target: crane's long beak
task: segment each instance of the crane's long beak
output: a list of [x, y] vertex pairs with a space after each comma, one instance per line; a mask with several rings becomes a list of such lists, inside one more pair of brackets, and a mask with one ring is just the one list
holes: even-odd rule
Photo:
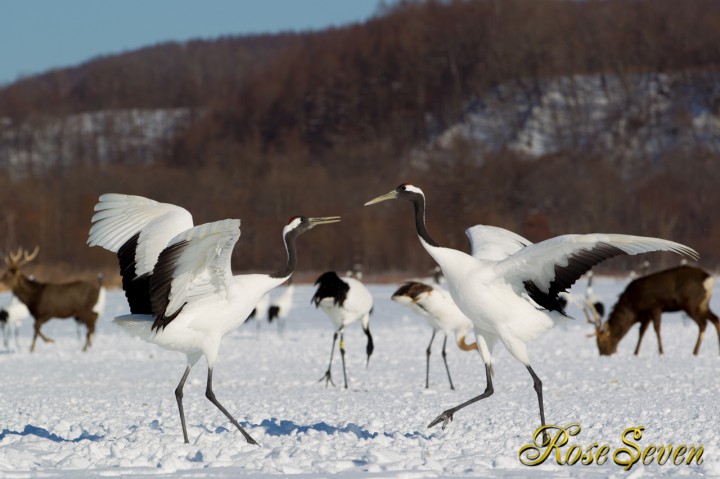
[[314, 226], [320, 225], [323, 224], [335, 223], [340, 221], [342, 217], [338, 216], [330, 216], [328, 217], [318, 217], [308, 218], [308, 221]]
[[374, 204], [384, 201], [394, 199], [398, 198], [397, 197], [397, 193], [394, 189], [386, 194], [377, 197], [367, 202], [366, 202], [364, 206], [368, 206]]

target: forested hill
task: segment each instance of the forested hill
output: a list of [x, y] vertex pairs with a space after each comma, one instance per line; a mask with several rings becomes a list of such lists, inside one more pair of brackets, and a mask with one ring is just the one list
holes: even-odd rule
[[568, 232], [609, 231], [663, 236], [700, 249], [705, 267], [718, 268], [720, 255], [714, 246], [720, 239], [714, 208], [720, 203], [720, 3], [713, 0], [614, 0], [571, 2], [548, 0], [406, 1], [379, 7], [377, 15], [367, 22], [322, 31], [161, 44], [26, 78], [0, 88], [0, 195], [4, 214], [0, 221], [0, 249], [40, 244], [44, 263], [76, 271], [114, 268], [113, 257], [84, 247], [93, 202], [102, 191], [140, 194], [187, 207], [198, 222], [227, 217], [243, 218], [243, 235], [234, 261], [238, 269], [273, 269], [284, 257], [279, 230], [291, 215], [344, 215], [342, 224], [300, 240], [300, 268], [307, 271], [342, 270], [361, 262], [368, 273], [426, 270], [432, 263], [417, 246], [406, 204], [362, 209], [363, 202], [408, 180], [422, 186], [429, 198], [428, 225], [443, 245], [465, 248], [464, 228], [483, 222], [510, 228], [534, 240]]

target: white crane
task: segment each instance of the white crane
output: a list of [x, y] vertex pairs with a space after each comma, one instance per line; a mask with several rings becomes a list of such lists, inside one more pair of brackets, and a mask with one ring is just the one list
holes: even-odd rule
[[338, 222], [340, 217], [309, 218], [301, 216], [291, 218], [282, 231], [288, 260], [280, 271], [270, 274], [249, 274], [232, 276], [231, 253], [240, 235], [240, 220], [231, 218], [194, 227], [191, 214], [181, 207], [157, 202], [143, 197], [117, 194], [103, 194], [96, 205], [88, 240], [89, 246], [100, 246], [118, 255], [123, 286], [132, 314], [118, 317], [113, 321], [135, 336], [169, 350], [186, 353], [187, 367], [175, 391], [185, 443], [189, 443], [182, 402], [183, 387], [191, 369], [201, 357], [205, 356], [208, 366], [206, 396], [233, 424], [250, 444], [257, 444], [216, 398], [212, 388], [212, 372], [223, 336], [243, 323], [262, 296], [272, 288], [286, 281], [296, 268], [296, 237], [317, 225]]
[[8, 349], [9, 345], [9, 337], [14, 331], [15, 342], [17, 349], [20, 349], [19, 342], [19, 328], [23, 321], [31, 316], [27, 306], [18, 299], [15, 295], [11, 295], [9, 302], [0, 312], [0, 325], [3, 330], [3, 339], [5, 348]]
[[261, 296], [261, 297], [256, 304], [255, 307], [249, 315], [248, 319], [253, 318], [257, 320], [258, 324], [258, 329], [260, 323], [262, 319], [266, 315], [270, 305], [270, 296], [269, 292]]
[[485, 364], [487, 386], [482, 394], [444, 412], [430, 423], [428, 428], [441, 423], [444, 429], [458, 410], [493, 395], [491, 350], [498, 338], [512, 355], [525, 365], [533, 380], [538, 400], [541, 424], [545, 426], [542, 383], [530, 365], [525, 343], [536, 338], [567, 317], [558, 300], [558, 294], [568, 288], [593, 266], [614, 256], [655, 251], [669, 251], [693, 258], [698, 258], [697, 252], [682, 244], [655, 238], [613, 234], [576, 234], [559, 236], [534, 244], [514, 233], [497, 227], [478, 225], [466, 231], [471, 241], [471, 254], [440, 246], [430, 237], [425, 224], [425, 196], [421, 189], [410, 184], [402, 184], [393, 190], [365, 203], [365, 206], [396, 198], [408, 200], [413, 204], [416, 231], [421, 244], [442, 269], [454, 301], [473, 323], [479, 350]]
[[458, 347], [465, 352], [477, 349], [475, 343], [467, 344], [464, 339], [473, 326], [471, 321], [460, 310], [450, 296], [448, 291], [443, 288], [421, 282], [409, 281], [400, 286], [393, 294], [391, 299], [409, 308], [424, 318], [433, 330], [431, 338], [426, 350], [426, 389], [429, 388], [429, 376], [431, 349], [435, 337], [438, 331], [443, 331], [444, 336], [442, 351], [442, 357], [451, 389], [455, 390], [446, 359], [446, 346], [448, 334], [454, 333]]
[[295, 285], [291, 283], [275, 298], [272, 300], [267, 312], [268, 322], [276, 321], [277, 323], [278, 332], [282, 334], [284, 327], [284, 321], [292, 308], [295, 289]]
[[366, 352], [367, 356], [366, 367], [374, 348], [373, 339], [369, 327], [369, 317], [373, 307], [373, 298], [368, 289], [357, 279], [349, 277], [340, 278], [333, 270], [322, 274], [315, 282], [318, 288], [310, 300], [326, 314], [337, 328], [333, 336], [333, 342], [328, 369], [325, 374], [319, 381], [326, 380], [326, 388], [329, 382], [335, 386], [331, 374], [331, 369], [335, 344], [339, 335], [340, 339], [339, 346], [342, 362], [345, 389], [348, 389], [345, 361], [344, 334], [346, 326], [360, 320], [364, 332], [367, 338]]

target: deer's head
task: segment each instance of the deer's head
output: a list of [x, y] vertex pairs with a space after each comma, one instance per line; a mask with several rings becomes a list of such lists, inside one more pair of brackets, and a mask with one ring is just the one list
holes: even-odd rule
[[595, 327], [595, 332], [589, 336], [595, 336], [597, 343], [600, 355], [611, 355], [616, 352], [618, 343], [612, 336], [607, 322], [603, 322], [601, 317], [594, 305], [587, 300], [583, 306], [583, 311], [585, 314], [588, 322]]
[[17, 253], [9, 253], [4, 259], [7, 266], [7, 269], [0, 279], [0, 282], [13, 289], [17, 284], [19, 280], [23, 275], [21, 267], [33, 260], [37, 255], [39, 251], [39, 247], [37, 245], [35, 249], [31, 254], [26, 250], [18, 249]]

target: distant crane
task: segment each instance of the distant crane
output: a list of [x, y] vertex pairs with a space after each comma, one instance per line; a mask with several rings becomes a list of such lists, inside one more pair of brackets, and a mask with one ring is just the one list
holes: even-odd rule
[[118, 317], [113, 321], [135, 336], [169, 350], [186, 353], [187, 367], [175, 391], [185, 443], [189, 443], [182, 401], [183, 387], [191, 369], [203, 355], [208, 363], [206, 396], [233, 424], [250, 444], [257, 444], [216, 398], [212, 388], [212, 371], [217, 358], [222, 337], [245, 321], [262, 296], [272, 288], [288, 280], [295, 270], [297, 257], [295, 242], [298, 236], [316, 226], [339, 221], [339, 217], [308, 218], [301, 216], [292, 217], [282, 231], [288, 260], [282, 269], [272, 274], [249, 274], [232, 276], [231, 253], [240, 235], [240, 220], [231, 218], [194, 227], [191, 214], [183, 208], [138, 196], [115, 194], [103, 194], [96, 205], [88, 240], [89, 246], [100, 246], [118, 255], [123, 286], [132, 314]]
[[493, 395], [491, 350], [498, 338], [513, 356], [525, 365], [533, 380], [538, 400], [541, 424], [545, 426], [545, 420], [541, 381], [530, 365], [525, 343], [536, 338], [567, 317], [559, 302], [558, 295], [569, 287], [594, 265], [614, 256], [652, 251], [670, 251], [697, 259], [697, 252], [681, 244], [661, 239], [626, 235], [606, 234], [563, 235], [535, 244], [516, 234], [501, 228], [479, 225], [465, 231], [471, 239], [472, 255], [453, 249], [439, 246], [429, 235], [425, 222], [425, 195], [421, 189], [410, 184], [402, 184], [393, 190], [367, 202], [365, 206], [396, 198], [408, 200], [413, 204], [416, 231], [421, 244], [440, 266], [445, 277], [453, 300], [474, 324], [478, 347], [485, 364], [487, 387], [482, 394], [444, 412], [430, 423], [428, 428], [441, 423], [444, 429], [458, 410]]
[[295, 285], [291, 283], [275, 298], [271, 300], [271, 302], [267, 312], [268, 322], [272, 323], [274, 320], [277, 324], [278, 333], [282, 334], [284, 327], [284, 321], [292, 308], [295, 289]]
[[270, 296], [269, 292], [261, 296], [261, 297], [256, 304], [255, 307], [249, 315], [248, 319], [252, 318], [257, 320], [258, 324], [258, 329], [262, 319], [266, 315], [270, 305]]
[[344, 387], [348, 388], [345, 360], [344, 333], [346, 326], [360, 320], [364, 332], [367, 338], [366, 352], [367, 356], [367, 365], [374, 349], [373, 339], [369, 327], [369, 319], [373, 306], [373, 298], [368, 289], [359, 281], [354, 278], [348, 277], [340, 278], [334, 270], [321, 274], [315, 283], [318, 287], [311, 300], [313, 304], [323, 310], [337, 328], [333, 336], [333, 343], [328, 368], [325, 374], [319, 381], [326, 380], [326, 388], [329, 383], [335, 386], [331, 375], [331, 371], [334, 349], [339, 335], [340, 339], [339, 346], [343, 367]]
[[438, 331], [444, 331], [444, 337], [442, 351], [442, 356], [451, 390], [455, 390], [446, 358], [446, 346], [448, 334], [454, 332], [458, 347], [464, 351], [476, 350], [475, 343], [465, 343], [466, 334], [473, 328], [472, 322], [459, 309], [452, 299], [447, 291], [440, 287], [420, 282], [408, 281], [398, 288], [392, 295], [392, 300], [409, 308], [424, 318], [433, 330], [431, 338], [426, 350], [426, 389], [429, 388], [429, 377], [431, 346]]
[[16, 347], [19, 351], [20, 347], [19, 342], [19, 330], [21, 323], [31, 316], [30, 312], [25, 304], [19, 300], [16, 296], [12, 295], [8, 303], [0, 312], [0, 325], [3, 331], [3, 339], [5, 348], [8, 349], [9, 345], [9, 336], [14, 333]]

